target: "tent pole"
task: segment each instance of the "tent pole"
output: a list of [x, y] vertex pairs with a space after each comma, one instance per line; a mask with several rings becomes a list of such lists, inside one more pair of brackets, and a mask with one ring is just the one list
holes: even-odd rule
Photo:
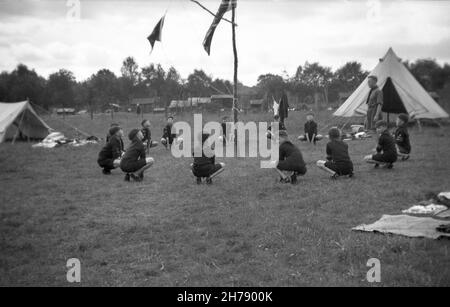
[[422, 126], [420, 120], [421, 119], [417, 119], [418, 126], [420, 134], [422, 131]]
[[13, 139], [12, 144], [14, 145], [16, 140], [20, 133], [20, 128], [22, 124], [25, 112], [25, 110], [23, 110], [22, 113], [20, 121], [17, 127], [17, 131]]
[[[233, 46], [234, 64], [234, 75], [233, 98], [233, 121], [235, 125], [238, 121], [237, 101], [238, 97], [238, 56], [236, 38], [236, 26], [235, 22], [236, 16], [236, 7], [234, 4], [232, 7], [232, 42]], [[235, 146], [237, 146], [237, 138], [236, 133], [237, 131], [235, 129], [234, 133], [235, 137]]]

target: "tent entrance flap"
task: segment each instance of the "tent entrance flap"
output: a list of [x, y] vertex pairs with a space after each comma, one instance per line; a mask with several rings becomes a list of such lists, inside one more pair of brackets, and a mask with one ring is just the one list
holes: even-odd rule
[[395, 87], [392, 81], [391, 77], [388, 77], [385, 84], [383, 88], [383, 96], [384, 104], [382, 110], [383, 112], [388, 113], [398, 114], [403, 113], [408, 113]]

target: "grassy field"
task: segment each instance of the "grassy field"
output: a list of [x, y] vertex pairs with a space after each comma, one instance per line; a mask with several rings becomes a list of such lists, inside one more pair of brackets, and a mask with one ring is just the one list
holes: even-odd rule
[[[362, 162], [362, 157], [376, 147], [372, 140], [350, 142], [350, 151], [356, 167], [356, 178], [333, 181], [314, 166], [316, 160], [324, 158], [325, 141], [316, 146], [299, 143], [308, 164], [308, 174], [295, 186], [279, 184], [275, 171], [259, 169], [259, 159], [224, 159], [228, 170], [210, 186], [197, 186], [189, 168], [190, 159], [175, 159], [160, 146], [151, 152], [157, 163], [148, 173], [143, 183], [125, 183], [121, 172], [116, 170], [111, 177], [103, 176], [95, 161], [102, 144], [77, 148], [33, 149], [28, 143], [0, 144], [0, 286], [66, 286], [66, 261], [70, 258], [80, 258], [82, 265], [82, 286], [374, 286], [366, 281], [367, 262], [371, 257], [381, 260], [381, 286], [450, 286], [450, 240], [411, 239], [403, 237], [352, 232], [351, 228], [360, 224], [376, 222], [383, 214], [396, 214], [423, 199], [427, 193], [450, 190], [450, 132], [448, 128], [427, 128], [420, 132], [414, 127], [411, 132], [414, 152], [410, 161], [397, 164], [393, 170], [376, 170]], [[97, 115], [95, 121], [79, 116], [67, 118], [66, 122], [103, 138], [112, 119], [106, 115]], [[140, 121], [134, 114], [120, 114], [114, 121], [122, 124], [126, 131], [137, 126]], [[289, 131], [299, 133], [304, 122], [304, 113], [291, 113], [287, 126]], [[154, 136], [161, 136], [163, 115], [151, 115]], [[244, 120], [269, 119], [269, 115], [247, 115]], [[319, 120], [323, 125], [330, 122], [330, 114], [322, 114]], [[66, 130], [54, 119], [48, 119], [49, 124], [57, 129]]]

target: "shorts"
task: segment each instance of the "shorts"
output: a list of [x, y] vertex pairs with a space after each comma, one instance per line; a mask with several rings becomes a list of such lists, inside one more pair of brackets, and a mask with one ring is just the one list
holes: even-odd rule
[[222, 165], [220, 164], [209, 164], [207, 165], [206, 165], [198, 167], [194, 166], [193, 168], [193, 172], [194, 176], [199, 177], [209, 177], [221, 169], [222, 169]]
[[120, 166], [122, 171], [126, 173], [133, 173], [138, 171], [144, 167], [147, 163], [145, 159], [141, 159], [136, 161], [131, 162], [121, 163], [121, 165]]
[[334, 162], [330, 161], [327, 161], [324, 166], [340, 175], [341, 176], [349, 175], [353, 173], [353, 165], [351, 164], [338, 164]]
[[409, 150], [405, 148], [398, 145], [397, 144], [398, 151], [399, 153], [404, 154], [410, 154], [411, 150]]
[[372, 160], [382, 163], [393, 163], [397, 161], [397, 155], [381, 153], [379, 153], [372, 156]]
[[98, 160], [98, 165], [106, 170], [111, 170], [115, 169], [114, 164], [115, 159], [105, 159], [101, 160]]
[[277, 168], [278, 169], [282, 171], [291, 171], [295, 172], [300, 175], [302, 175], [306, 174], [307, 171], [306, 166], [302, 165], [299, 165], [288, 160], [282, 160], [284, 161], [279, 161]]

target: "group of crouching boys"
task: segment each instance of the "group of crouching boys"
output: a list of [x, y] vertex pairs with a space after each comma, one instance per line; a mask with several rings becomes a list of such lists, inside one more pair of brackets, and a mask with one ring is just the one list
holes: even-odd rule
[[[157, 142], [152, 141], [149, 120], [143, 120], [141, 129], [134, 129], [129, 132], [128, 137], [131, 143], [126, 151], [122, 139], [124, 134], [123, 129], [117, 125], [112, 125], [107, 136], [107, 142], [99, 154], [98, 163], [103, 170], [103, 174], [109, 175], [113, 169], [120, 168], [125, 174], [125, 181], [142, 181], [144, 177], [144, 172], [153, 166], [154, 159], [146, 156], [151, 148], [157, 146]], [[363, 161], [375, 165], [375, 168], [383, 167], [391, 170], [399, 157], [402, 161], [408, 160], [411, 149], [410, 140], [407, 125], [410, 117], [406, 114], [401, 114], [397, 117], [395, 134], [391, 134], [387, 122], [382, 120], [376, 123], [376, 136], [377, 142], [376, 153], [365, 156]], [[283, 122], [276, 115], [275, 120], [279, 125], [278, 135], [274, 135], [269, 127], [268, 138], [279, 137], [279, 160], [271, 163], [280, 176], [280, 182], [297, 184], [297, 177], [305, 175], [307, 170], [301, 151], [290, 139]], [[326, 146], [326, 160], [317, 161], [316, 166], [330, 174], [333, 180], [343, 176], [354, 177], [353, 163], [349, 154], [348, 145], [343, 139], [341, 132], [338, 128], [334, 127], [328, 131], [329, 141]], [[208, 184], [212, 184], [212, 179], [222, 173], [225, 167], [225, 163], [216, 163], [213, 152], [206, 152], [207, 146], [202, 146], [201, 155], [194, 155], [194, 160], [190, 167], [195, 178], [198, 185], [204, 181]], [[315, 144], [324, 138], [318, 132], [318, 126], [314, 119], [313, 114], [308, 114], [304, 134], [298, 137], [298, 141], [309, 142]], [[161, 143], [169, 150], [176, 139], [176, 134], [172, 133], [173, 117], [169, 117], [163, 132]], [[203, 145], [211, 135], [204, 133], [199, 136]], [[226, 124], [222, 123], [224, 143], [226, 139]]]

